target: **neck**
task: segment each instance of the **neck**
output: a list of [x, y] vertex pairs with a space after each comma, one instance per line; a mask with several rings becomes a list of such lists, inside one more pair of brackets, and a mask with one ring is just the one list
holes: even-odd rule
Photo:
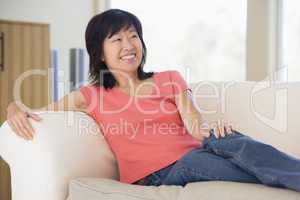
[[124, 72], [116, 74], [114, 74], [115, 77], [118, 83], [118, 86], [121, 88], [128, 88], [133, 86], [139, 83], [139, 80], [137, 76], [137, 72], [135, 71], [133, 72]]

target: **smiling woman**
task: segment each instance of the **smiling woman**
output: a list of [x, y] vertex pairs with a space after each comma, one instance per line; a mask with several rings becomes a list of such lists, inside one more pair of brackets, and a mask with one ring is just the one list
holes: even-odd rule
[[[145, 63], [147, 50], [143, 38], [143, 34], [141, 24], [138, 18], [130, 13], [124, 12], [125, 11], [114, 10], [114, 13], [110, 12], [106, 12], [101, 15], [97, 15], [90, 20], [86, 32], [86, 44], [87, 50], [90, 56], [90, 77], [94, 85], [103, 85], [106, 89], [114, 87], [117, 84], [122, 87], [131, 83], [125, 75], [128, 73], [134, 77], [136, 72], [138, 79], [143, 80], [151, 77], [153, 73], [147, 73], [142, 70]], [[103, 75], [103, 79], [99, 77]], [[101, 84], [99, 80], [103, 81]], [[138, 82], [138, 80], [134, 80], [133, 81]], [[100, 44], [98, 46], [94, 44]]]

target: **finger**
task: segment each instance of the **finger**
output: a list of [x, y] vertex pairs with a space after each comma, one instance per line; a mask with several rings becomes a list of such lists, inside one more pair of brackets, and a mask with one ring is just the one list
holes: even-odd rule
[[225, 132], [226, 134], [230, 134], [230, 130], [228, 126], [226, 125], [224, 126]]
[[26, 126], [26, 123], [25, 125], [23, 121], [22, 123], [22, 129], [23, 133], [25, 133], [28, 139], [31, 140], [33, 139], [33, 133], [29, 130], [28, 129]]
[[219, 127], [216, 127], [216, 131], [218, 135], [218, 138], [222, 137], [221, 136], [221, 132]]
[[7, 120], [7, 122], [10, 127], [14, 133], [20, 137], [22, 137], [22, 135], [20, 135], [16, 128], [14, 124], [11, 120]]
[[221, 126], [220, 128], [219, 126], [220, 132], [221, 137], [226, 137], [225, 129], [224, 126]]
[[219, 137], [220, 138], [226, 137], [225, 136], [224, 131], [221, 130], [224, 128], [221, 127], [216, 128], [218, 129]]
[[231, 134], [230, 128], [229, 127], [228, 122], [224, 122], [224, 127], [225, 135], [227, 135]]
[[30, 120], [29, 122], [28, 114], [26, 118], [21, 118], [22, 123], [29, 132], [33, 135], [35, 131], [31, 124]]
[[227, 133], [228, 135], [233, 133], [231, 132], [233, 131], [231, 131], [229, 126], [226, 125], [224, 128], [225, 128], [226, 135]]
[[30, 117], [36, 121], [41, 121], [42, 119], [40, 116], [34, 113], [27, 113], [29, 117]]
[[233, 130], [231, 125], [228, 125], [228, 130], [230, 134], [233, 134]]
[[213, 132], [214, 136], [218, 139], [219, 138], [219, 134], [217, 132], [217, 128], [215, 128], [217, 127], [213, 128]]
[[26, 130], [30, 132], [33, 131], [33, 127], [31, 131], [29, 127], [29, 130], [27, 125], [26, 127], [26, 124], [30, 124], [29, 120], [28, 118], [30, 117], [30, 113], [26, 112], [22, 112], [24, 113], [19, 113], [18, 116], [18, 118], [17, 118], [19, 122], [21, 122], [22, 127], [25, 128], [26, 128]]
[[32, 139], [32, 136], [31, 135], [24, 126], [21, 120], [19, 119], [18, 119], [14, 122], [16, 122], [18, 130], [22, 133], [23, 137], [29, 140], [30, 139]]
[[11, 122], [14, 128], [16, 134], [21, 137], [27, 140], [27, 137], [23, 132], [16, 120], [12, 119]]
[[34, 130], [31, 124], [28, 119], [29, 118], [22, 118], [21, 120], [23, 125], [27, 132], [29, 132], [32, 137], [33, 137]]
[[223, 123], [221, 120], [218, 120], [218, 126], [219, 132], [221, 137], [225, 137], [225, 133]]
[[219, 121], [216, 121], [213, 125], [214, 134], [217, 139], [221, 138], [220, 137], [220, 131], [218, 123], [219, 125]]

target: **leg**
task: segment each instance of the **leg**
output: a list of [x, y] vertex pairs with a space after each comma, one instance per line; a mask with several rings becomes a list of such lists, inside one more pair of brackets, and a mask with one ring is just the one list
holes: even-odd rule
[[259, 179], [262, 183], [270, 186], [281, 187], [289, 188], [300, 192], [300, 160], [292, 157], [284, 153], [269, 145], [256, 141], [251, 138], [240, 133], [234, 130], [234, 134], [226, 136], [225, 138], [220, 139], [216, 139], [213, 135], [206, 139], [204, 142], [203, 148], [212, 151], [216, 154], [225, 158], [231, 162]]
[[186, 154], [174, 164], [165, 177], [160, 178], [163, 185], [184, 185], [190, 182], [207, 181], [217, 181], [215, 180], [224, 181], [234, 181], [238, 182], [259, 183], [259, 181], [256, 177], [249, 174], [242, 170], [238, 167], [229, 161], [206, 150], [201, 148], [196, 149], [192, 150]]

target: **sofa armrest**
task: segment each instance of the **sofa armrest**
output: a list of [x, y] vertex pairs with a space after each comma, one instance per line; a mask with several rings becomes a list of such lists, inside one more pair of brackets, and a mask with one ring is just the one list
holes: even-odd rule
[[27, 141], [15, 135], [6, 122], [0, 127], [0, 155], [8, 164], [11, 170], [12, 196], [12, 200], [44, 199], [42, 200], [64, 200], [67, 196], [68, 183], [70, 179], [78, 177], [101, 177], [105, 178], [118, 179], [117, 165], [114, 156], [95, 122], [86, 114], [79, 112], [42, 112], [38, 114], [43, 118], [41, 122], [31, 121], [36, 133], [32, 141]]

